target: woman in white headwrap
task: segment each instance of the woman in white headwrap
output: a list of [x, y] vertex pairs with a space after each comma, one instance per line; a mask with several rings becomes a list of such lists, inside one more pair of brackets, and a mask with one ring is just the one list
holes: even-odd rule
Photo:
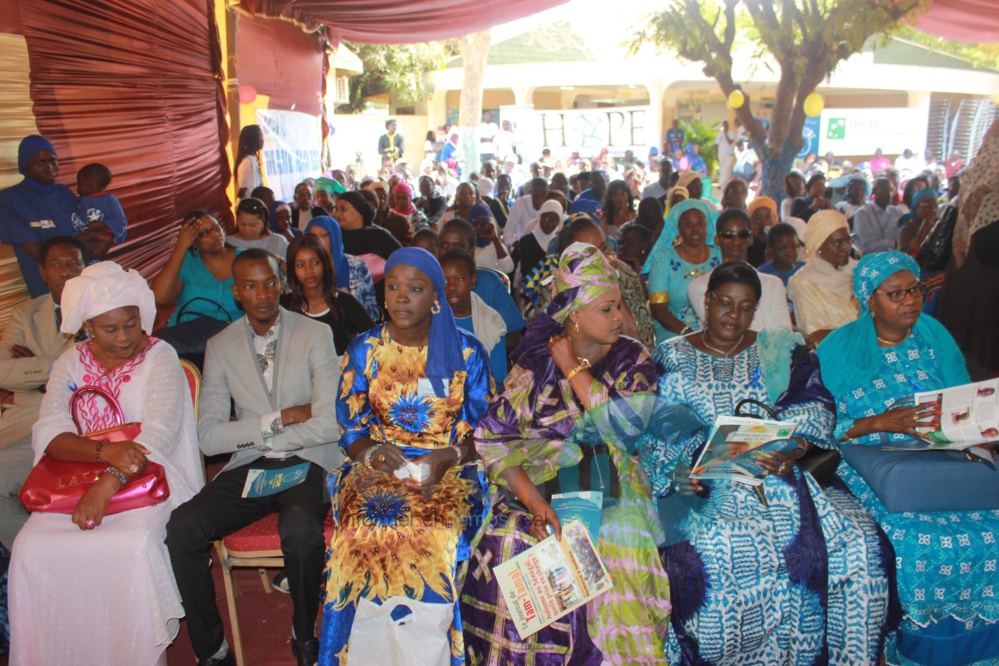
[[796, 326], [813, 349], [832, 330], [857, 319], [860, 307], [853, 295], [853, 270], [857, 263], [850, 255], [852, 249], [848, 222], [841, 212], [833, 210], [823, 210], [812, 215], [804, 234], [805, 250], [807, 262], [788, 282], [787, 293], [793, 304]]
[[[73, 514], [33, 513], [13, 545], [10, 572], [11, 664], [166, 664], [166, 648], [176, 636], [183, 610], [164, 543], [165, 525], [173, 508], [191, 498], [203, 484], [193, 404], [186, 379], [173, 347], [150, 335], [156, 311], [153, 293], [139, 273], [102, 261], [67, 282], [62, 296], [62, 334], [85, 333], [89, 339], [70, 348], [54, 363], [32, 436], [36, 464], [44, 453], [58, 460], [107, 463], [108, 471], [82, 495]], [[127, 480], [143, 469], [148, 460], [164, 466], [170, 489], [170, 498], [156, 505], [105, 515], [110, 499]], [[141, 422], [141, 433], [133, 442], [100, 442], [79, 436], [116, 425], [109, 405], [100, 397], [83, 399], [79, 410], [80, 430], [75, 426], [69, 410], [70, 397], [78, 387], [95, 384], [111, 393], [121, 405], [125, 422]]]

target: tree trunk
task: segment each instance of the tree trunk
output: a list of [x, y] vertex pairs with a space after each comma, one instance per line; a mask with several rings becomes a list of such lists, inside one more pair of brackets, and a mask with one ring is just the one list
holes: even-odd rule
[[791, 170], [795, 157], [800, 149], [796, 142], [786, 141], [780, 150], [774, 156], [765, 156], [761, 157], [762, 167], [761, 180], [758, 195], [772, 197], [777, 203], [779, 208], [781, 201], [785, 196], [783, 180], [786, 174]]
[[461, 130], [461, 143], [465, 159], [464, 180], [468, 174], [479, 169], [478, 142], [476, 135], [476, 129], [480, 122], [482, 114], [483, 81], [488, 51], [491, 43], [491, 29], [467, 35], [458, 40], [459, 51], [463, 59], [463, 86], [461, 96], [458, 125]]

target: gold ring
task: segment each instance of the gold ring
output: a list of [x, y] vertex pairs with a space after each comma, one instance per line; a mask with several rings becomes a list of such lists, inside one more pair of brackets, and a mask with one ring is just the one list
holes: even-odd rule
[[132, 464], [129, 469], [130, 473], [134, 474], [138, 472], [140, 470], [139, 469], [138, 465], [134, 464]]
[[377, 461], [381, 463], [385, 462], [385, 456], [383, 455], [379, 455], [377, 459]]

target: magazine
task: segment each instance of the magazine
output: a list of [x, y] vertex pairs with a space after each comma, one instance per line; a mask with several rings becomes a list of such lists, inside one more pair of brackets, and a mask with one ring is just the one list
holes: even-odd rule
[[493, 568], [501, 593], [522, 640], [526, 638], [611, 588], [613, 582], [590, 538], [587, 528], [578, 520], [563, 525], [561, 539], [550, 536], [512, 559]]
[[691, 478], [706, 480], [730, 480], [749, 485], [757, 486], [762, 484], [762, 477], [768, 473], [759, 463], [759, 459], [773, 453], [792, 451], [799, 447], [799, 443], [791, 439], [796, 427], [793, 423], [770, 421], [744, 417], [722, 416], [717, 419], [705, 445], [691, 471]]
[[916, 430], [921, 433], [924, 439], [914, 439], [907, 442], [893, 443], [885, 448], [891, 450], [964, 450], [986, 443], [999, 441], [999, 378], [935, 391], [918, 393], [914, 395], [916, 405], [933, 404], [939, 406], [940, 416], [939, 426], [917, 426]]

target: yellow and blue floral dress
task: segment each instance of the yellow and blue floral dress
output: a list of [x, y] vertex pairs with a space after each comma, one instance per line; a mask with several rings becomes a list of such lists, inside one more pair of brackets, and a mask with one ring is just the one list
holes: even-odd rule
[[[351, 633], [360, 608], [367, 619], [386, 603], [394, 606], [388, 623], [420, 622], [419, 614], [450, 617], [449, 645], [452, 666], [464, 663], [464, 646], [455, 577], [457, 564], [468, 558], [471, 539], [476, 534], [487, 508], [485, 479], [477, 463], [452, 466], [441, 481], [426, 494], [391, 476], [349, 461], [330, 476], [334, 532], [327, 555], [325, 604], [319, 664], [337, 665], [358, 663], [349, 659]], [[356, 440], [366, 437], [399, 447], [411, 460], [432, 450], [455, 445], [474, 429], [487, 408], [491, 389], [488, 354], [474, 335], [459, 331], [465, 366], [452, 376], [447, 397], [436, 398], [426, 378], [427, 347], [407, 347], [393, 341], [384, 324], [354, 339], [341, 360], [341, 380], [336, 412], [341, 429], [340, 445], [346, 452]]]

